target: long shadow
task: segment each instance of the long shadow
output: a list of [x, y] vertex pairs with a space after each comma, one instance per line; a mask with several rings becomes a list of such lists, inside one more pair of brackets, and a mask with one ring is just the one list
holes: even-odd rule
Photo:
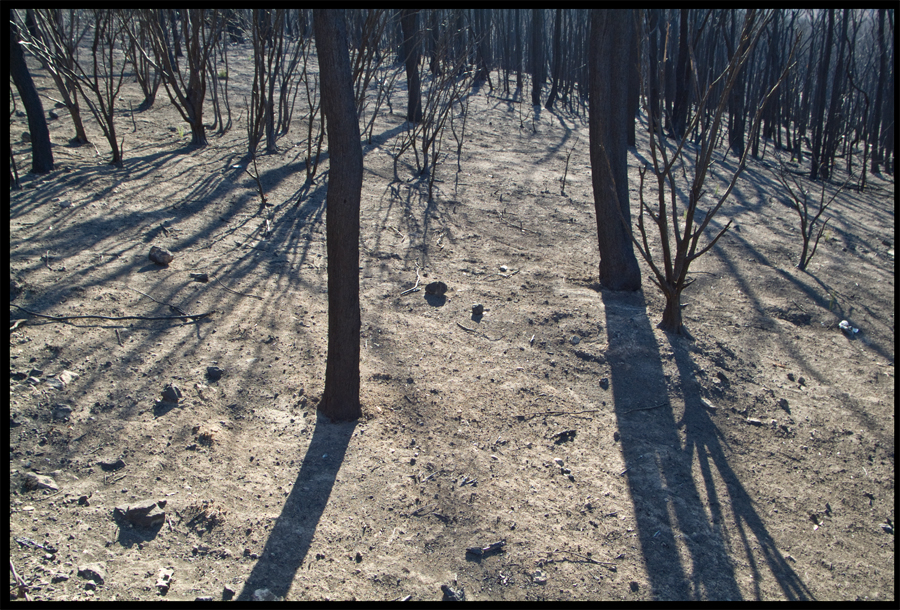
[[[702, 478], [712, 520], [710, 524], [716, 533], [722, 532], [721, 540], [727, 539], [721, 507], [727, 503], [734, 520], [733, 526], [738, 532], [747, 563], [752, 573], [755, 600], [763, 597], [758, 585], [764, 578], [759, 566], [761, 558], [774, 576], [786, 598], [790, 600], [812, 600], [814, 597], [780, 552], [753, 505], [753, 501], [729, 463], [721, 445], [724, 440], [701, 399], [700, 387], [692, 373], [696, 368], [687, 350], [671, 336], [667, 337], [675, 355], [675, 362], [678, 369], [685, 405], [683, 417], [676, 425], [683, 430], [685, 439], [683, 448], [684, 462], [690, 465], [696, 458]], [[697, 515], [686, 512], [688, 506], [676, 504], [676, 514], [680, 523], [696, 520]], [[719, 489], [727, 490], [727, 497], [719, 497], [715, 479], [721, 479]], [[694, 578], [695, 591], [700, 583]], [[754, 556], [761, 553], [762, 557]]]
[[[728, 534], [724, 522], [723, 501], [713, 484], [712, 465], [727, 485], [733, 513], [738, 516], [737, 530], [745, 538], [744, 526], [750, 529], [762, 546], [765, 559], [789, 599], [808, 599], [812, 597], [778, 552], [760, 519], [753, 510], [749, 496], [731, 469], [722, 449], [719, 432], [705, 411], [696, 387], [690, 386], [685, 396], [685, 418], [680, 422], [675, 421], [672, 405], [668, 398], [666, 380], [643, 294], [603, 291], [609, 346], [608, 354], [616, 416], [637, 528], [638, 541], [646, 567], [653, 597], [657, 599], [742, 600], [733, 558], [729, 554]], [[690, 358], [681, 343], [688, 339], [672, 338], [673, 346], [680, 359], [678, 363], [682, 381], [691, 378]], [[691, 470], [696, 451], [706, 489], [697, 489]], [[687, 427], [688, 437], [683, 442], [679, 431], [680, 426]], [[751, 557], [749, 562], [756, 574], [755, 558]], [[745, 549], [752, 547], [744, 539]]]
[[289, 590], [296, 574], [306, 557], [318, 524], [326, 507], [338, 473], [357, 422], [343, 423], [330, 423], [324, 417], [319, 417], [297, 478], [260, 556], [236, 600], [250, 600], [255, 590], [265, 588], [282, 599]]

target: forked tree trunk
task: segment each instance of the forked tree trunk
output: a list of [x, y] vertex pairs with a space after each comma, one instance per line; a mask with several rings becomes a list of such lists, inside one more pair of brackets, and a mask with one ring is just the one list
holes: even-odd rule
[[326, 227], [328, 278], [328, 341], [325, 388], [317, 410], [330, 419], [342, 421], [355, 420], [361, 416], [359, 397], [360, 382], [359, 363], [360, 349], [359, 342], [361, 323], [359, 300], [359, 219], [363, 166], [359, 127], [352, 86], [346, 31], [342, 10], [314, 9], [315, 38], [321, 75], [321, 101], [326, 119], [330, 165], [326, 201]]

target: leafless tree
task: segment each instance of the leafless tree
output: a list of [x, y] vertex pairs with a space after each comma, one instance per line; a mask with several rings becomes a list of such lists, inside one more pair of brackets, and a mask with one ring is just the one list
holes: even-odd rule
[[75, 137], [69, 142], [76, 145], [85, 144], [89, 141], [84, 128], [79, 105], [79, 91], [73, 76], [78, 55], [78, 48], [89, 28], [89, 24], [81, 19], [82, 10], [69, 9], [65, 11], [58, 9], [35, 9], [33, 13], [34, 24], [38, 37], [28, 36], [26, 43], [35, 55], [41, 60], [54, 82], [71, 116], [75, 130]]
[[[639, 252], [653, 272], [652, 280], [664, 295], [666, 303], [660, 328], [675, 333], [682, 333], [681, 293], [691, 282], [687, 277], [691, 263], [710, 250], [731, 226], [731, 220], [702, 248], [699, 243], [707, 228], [731, 193], [744, 167], [749, 148], [745, 148], [743, 156], [723, 193], [717, 188], [711, 204], [704, 212], [697, 208], [705, 194], [704, 188], [729, 95], [741, 70], [745, 66], [756, 43], [771, 17], [771, 13], [759, 13], [755, 10], [747, 10], [738, 43], [724, 71], [708, 87], [704, 94], [697, 90], [693, 93], [699, 101], [697, 112], [677, 145], [671, 150], [659, 125], [648, 122], [652, 165], [640, 169], [640, 212], [637, 221], [641, 239], [632, 238]], [[686, 140], [694, 128], [700, 131], [700, 143], [692, 163], [690, 184], [679, 187], [676, 165], [684, 163]], [[791, 65], [790, 61], [773, 87], [767, 92], [757, 107], [751, 126], [751, 135], [758, 129], [761, 114], [768, 99], [781, 83]], [[651, 250], [645, 216], [657, 226], [660, 243], [660, 255]], [[648, 170], [656, 180], [656, 205], [645, 200], [645, 175]], [[688, 191], [688, 202], [682, 214], [678, 209], [678, 193], [683, 190]], [[704, 112], [707, 103], [715, 103], [715, 109], [709, 116]], [[692, 57], [693, 50], [689, 44], [688, 51]], [[687, 176], [687, 171], [682, 168], [682, 175]], [[710, 95], [715, 91], [717, 99]], [[691, 65], [697, 65], [692, 58]]]
[[[19, 29], [14, 22], [12, 8], [9, 12], [10, 19], [9, 24], [10, 74], [22, 100], [27, 113], [32, 144], [32, 171], [36, 173], [44, 173], [53, 170], [53, 159], [48, 130], [42, 104], [26, 64], [25, 56], [19, 41]], [[12, 159], [12, 147], [9, 153]]]
[[[780, 168], [776, 176], [779, 182], [784, 188], [790, 199], [787, 203], [799, 216], [802, 248], [799, 260], [796, 266], [801, 270], [805, 270], [815, 253], [820, 239], [830, 218], [826, 219], [819, 224], [820, 218], [824, 212], [845, 187], [847, 182], [837, 189], [826, 202], [826, 180], [821, 180], [820, 194], [818, 203], [811, 205], [809, 188], [801, 185], [797, 177], [786, 166], [783, 160], [779, 157]], [[809, 247], [814, 232], [815, 238], [811, 251]], [[818, 231], [815, 230], [818, 223]]]
[[[466, 60], [467, 53], [456, 54], [456, 63], [452, 63], [453, 49], [458, 48], [460, 32], [446, 26], [441, 31], [436, 52], [443, 67], [440, 75], [431, 77], [424, 93], [421, 122], [413, 124], [409, 123], [406, 131], [393, 152], [395, 181], [400, 179], [397, 172], [399, 160], [405, 152], [411, 149], [415, 156], [415, 176], [428, 176], [428, 198], [432, 199], [435, 176], [434, 169], [440, 158], [445, 130], [456, 108], [463, 108], [461, 102], [473, 84], [474, 74], [472, 70], [463, 70], [461, 66]], [[464, 132], [460, 131], [457, 141], [461, 148], [461, 139]]]
[[171, 53], [167, 37], [160, 19], [160, 10], [146, 9], [141, 11], [141, 25], [145, 30], [154, 54], [154, 60], [163, 75], [163, 84], [171, 101], [182, 117], [190, 125], [192, 136], [191, 145], [204, 147], [207, 143], [203, 114], [203, 108], [206, 92], [208, 59], [218, 39], [222, 21], [217, 11], [205, 9], [179, 9], [180, 24], [187, 63], [187, 81], [179, 68], [175, 54]]
[[[87, 71], [82, 64], [69, 54], [72, 60], [68, 65], [56, 60], [63, 59], [47, 45], [34, 41], [30, 47], [48, 63], [54, 62], [55, 69], [65, 74], [78, 89], [101, 128], [112, 150], [111, 164], [122, 167], [123, 142], [118, 142], [115, 127], [115, 105], [124, 77], [127, 62], [116, 47], [129, 16], [121, 12], [108, 9], [91, 9], [89, 13], [92, 24], [93, 36], [91, 47], [91, 63]], [[42, 13], [44, 29], [53, 39], [59, 34], [59, 30], [50, 26], [55, 18], [51, 13]], [[56, 49], [64, 48], [64, 41], [56, 39]]]

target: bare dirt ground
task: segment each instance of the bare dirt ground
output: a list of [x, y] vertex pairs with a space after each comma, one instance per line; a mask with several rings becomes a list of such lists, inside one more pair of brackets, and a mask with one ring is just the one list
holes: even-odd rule
[[[201, 321], [46, 320], [11, 307], [10, 358], [10, 554], [32, 600], [249, 599], [259, 589], [284, 599], [438, 600], [444, 584], [474, 600], [639, 599], [894, 600], [894, 181], [874, 176], [865, 192], [845, 191], [833, 205], [833, 219], [808, 272], [797, 271], [798, 228], [773, 175], [774, 159], [752, 160], [714, 228], [733, 218], [736, 227], [693, 267], [696, 281], [684, 294], [688, 339], [658, 331], [663, 301], [648, 278], [641, 293], [601, 291], [584, 117], [514, 104], [482, 89], [473, 92], [460, 173], [451, 156], [439, 168], [436, 198], [429, 204], [405, 157], [395, 183], [390, 152], [403, 128], [404, 90], [394, 92], [394, 113], [378, 119], [375, 142], [366, 146], [361, 223], [362, 393], [364, 419], [345, 425], [317, 420], [315, 406], [324, 384], [327, 314], [323, 176], [303, 192], [302, 124], [280, 141], [278, 154], [259, 156], [260, 173], [271, 206], [260, 215], [255, 183], [245, 172], [245, 123], [196, 151], [176, 131], [182, 122], [162, 91], [154, 107], [117, 123], [125, 139], [125, 168], [111, 168], [99, 127], [87, 121], [94, 147], [68, 147], [73, 131], [66, 115], [50, 123], [57, 169], [47, 176], [25, 175], [23, 190], [10, 194], [11, 303], [47, 315], [166, 316], [217, 311]], [[631, 153], [633, 210], [637, 211], [637, 168], [650, 157], [641, 132]], [[20, 170], [30, 168], [30, 146], [19, 141], [25, 117], [13, 117], [11, 131]], [[171, 249], [176, 259], [165, 269], [147, 260], [152, 245]], [[450, 288], [444, 298], [411, 291], [418, 284], [440, 279]], [[234, 58], [232, 87], [247, 87], [249, 64]], [[147, 528], [114, 509], [144, 504]], [[142, 101], [136, 83], [127, 83], [119, 109]], [[716, 167], [708, 189], [724, 183], [735, 160]], [[158, 402], [169, 383], [182, 391], [178, 404]], [[50, 80], [32, 63], [39, 89], [55, 97]], [[36, 487], [31, 473], [51, 477], [59, 491]], [[220, 281], [195, 282], [189, 273], [206, 273]], [[559, 183], [571, 149], [565, 195]], [[504, 541], [480, 555], [466, 550]], [[841, 319], [860, 331], [842, 333]], [[213, 381], [207, 367], [225, 371]]]

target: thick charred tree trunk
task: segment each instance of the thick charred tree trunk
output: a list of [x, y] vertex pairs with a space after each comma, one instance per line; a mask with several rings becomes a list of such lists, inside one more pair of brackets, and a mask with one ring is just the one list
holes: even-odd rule
[[542, 9], [532, 9], [532, 18], [533, 16], [532, 31], [531, 66], [532, 80], [532, 90], [531, 97], [533, 106], [540, 106], [541, 90], [545, 77], [542, 33], [543, 29], [543, 14]]
[[552, 81], [551, 90], [545, 105], [546, 110], [552, 110], [555, 102], [558, 96], [558, 91], [561, 68], [561, 49], [562, 51], [561, 41], [562, 8], [557, 8], [555, 17], [554, 32], [552, 74]]
[[326, 119], [330, 165], [326, 201], [326, 230], [328, 266], [328, 306], [329, 316], [325, 387], [318, 411], [332, 420], [345, 421], [361, 417], [359, 398], [360, 382], [359, 363], [360, 351], [359, 342], [361, 322], [359, 300], [359, 218], [363, 163], [359, 129], [353, 90], [343, 12], [335, 9], [314, 9], [314, 29], [321, 75], [322, 105]]
[[877, 30], [879, 54], [879, 69], [875, 102], [873, 107], [872, 124], [869, 135], [872, 154], [871, 161], [871, 174], [878, 174], [881, 161], [881, 137], [883, 106], [883, 100], [885, 96], [886, 72], [891, 67], [887, 65], [886, 51], [884, 37], [884, 27], [885, 9], [881, 7], [878, 11], [878, 26]]
[[828, 70], [830, 62], [834, 25], [834, 9], [828, 9], [828, 23], [821, 62], [819, 67], [818, 80], [814, 105], [812, 123], [813, 131], [810, 179], [815, 180], [819, 179], [819, 170], [822, 160], [822, 145], [824, 129], [823, 127], [826, 93], [828, 81]]
[[41, 101], [26, 64], [24, 53], [19, 43], [18, 32], [13, 19], [12, 9], [9, 9], [9, 42], [10, 58], [9, 68], [11, 76], [22, 100], [26, 111], [32, 143], [32, 172], [37, 173], [44, 173], [53, 170], [53, 158], [48, 128]]
[[689, 80], [690, 76], [688, 62], [688, 9], [680, 9], [680, 28], [679, 47], [675, 83], [666, 83], [667, 87], [674, 85], [675, 89], [675, 95], [673, 107], [673, 118], [672, 133], [676, 139], [681, 139], [684, 135], [688, 110]]
[[627, 122], [633, 119], [628, 110], [628, 84], [627, 71], [638, 68], [633, 64], [634, 34], [634, 19], [631, 10], [594, 9], [591, 14], [590, 52], [589, 58], [590, 106], [589, 129], [590, 153], [600, 256], [599, 279], [602, 286], [614, 290], [638, 290], [641, 284], [640, 271], [632, 246], [627, 169]]
[[420, 51], [417, 19], [418, 9], [400, 9], [400, 19], [403, 36], [403, 49], [408, 85], [408, 100], [407, 121], [416, 124], [422, 122], [422, 111], [419, 72], [419, 63]]

